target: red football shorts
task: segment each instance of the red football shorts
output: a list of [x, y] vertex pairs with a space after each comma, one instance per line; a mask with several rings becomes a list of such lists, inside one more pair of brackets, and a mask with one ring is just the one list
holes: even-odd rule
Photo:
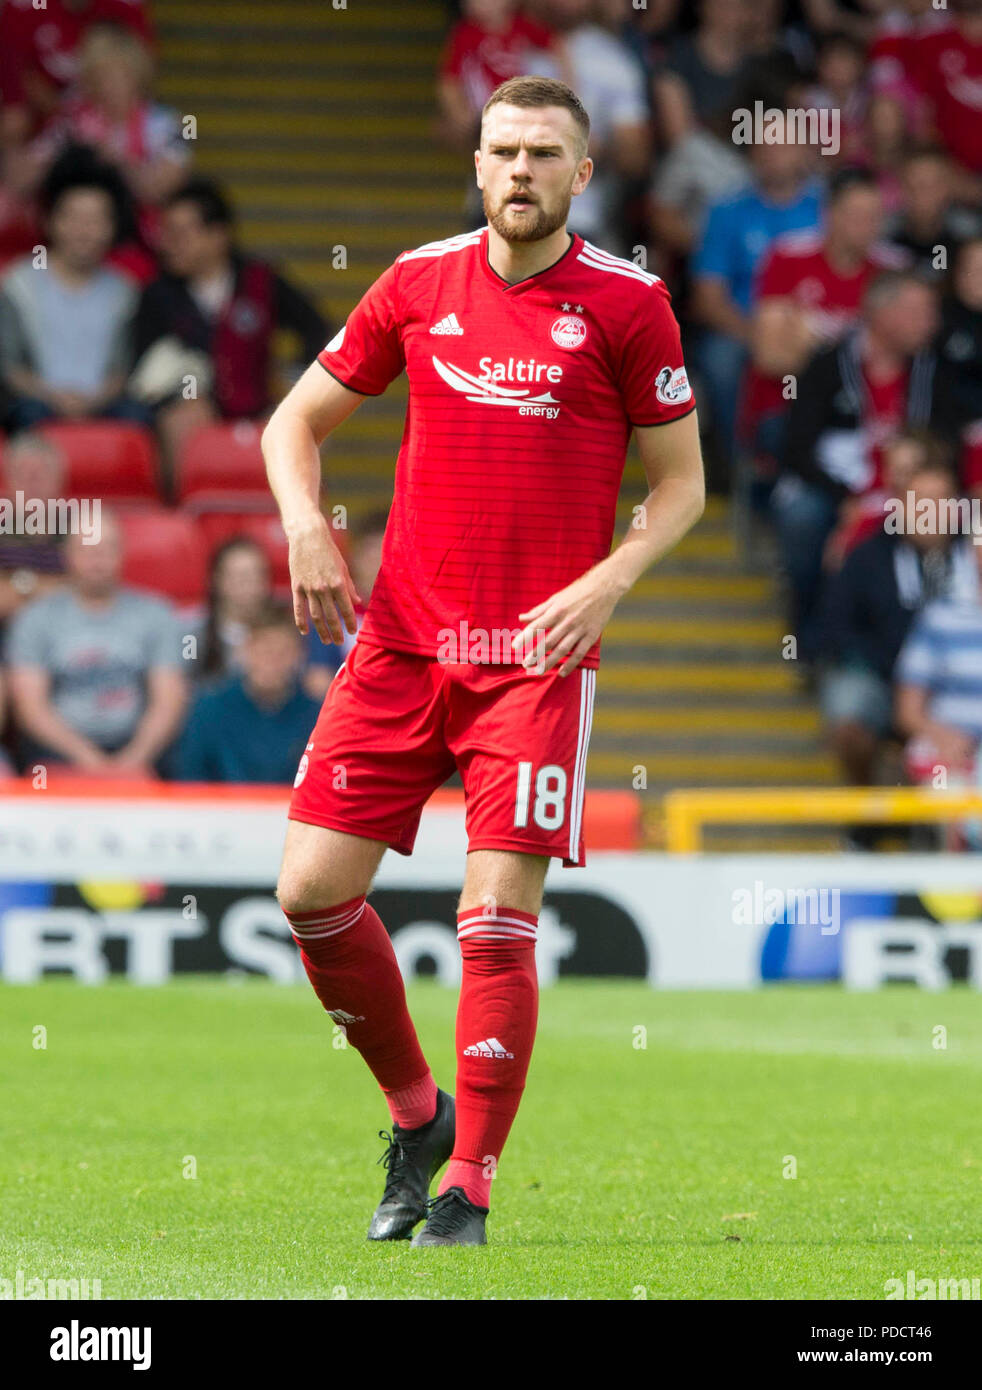
[[562, 858], [567, 866], [584, 864], [582, 825], [586, 757], [591, 726], [596, 671], [579, 667], [567, 677], [525, 671], [520, 665], [443, 664], [435, 658], [357, 643], [331, 684], [297, 772], [288, 817], [383, 842], [404, 855], [412, 852], [423, 806], [432, 793], [458, 769], [464, 786], [468, 849], [503, 849]]

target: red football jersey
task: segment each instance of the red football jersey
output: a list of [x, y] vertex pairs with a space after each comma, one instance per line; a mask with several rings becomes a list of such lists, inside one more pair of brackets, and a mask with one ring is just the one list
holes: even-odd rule
[[[789, 298], [804, 311], [811, 330], [824, 345], [835, 341], [858, 319], [863, 295], [871, 279], [883, 269], [900, 267], [907, 263], [906, 255], [892, 247], [876, 247], [866, 262], [853, 274], [845, 275], [835, 269], [828, 260], [824, 240], [813, 232], [788, 234], [777, 241], [762, 265], [755, 288], [755, 301], [771, 298]], [[764, 415], [786, 408], [781, 378], [768, 377], [752, 366], [748, 373], [745, 420], [750, 426]]]
[[884, 474], [883, 447], [904, 428], [910, 384], [910, 370], [906, 368], [886, 380], [873, 381], [864, 368], [861, 375], [867, 392], [867, 410], [864, 423], [872, 468], [872, 476], [866, 491], [882, 486]]
[[913, 76], [930, 104], [939, 136], [952, 156], [969, 170], [982, 173], [982, 44], [969, 41], [956, 26], [952, 26], [920, 35], [912, 47]]
[[65, 88], [77, 79], [77, 49], [87, 29], [96, 24], [115, 24], [133, 31], [149, 44], [153, 37], [151, 22], [143, 0], [92, 0], [85, 11], [69, 7], [61, 0], [45, 0], [43, 7], [36, 7], [32, 0], [6, 0], [0, 7], [0, 99], [3, 105], [22, 104], [27, 98], [23, 79], [33, 73], [39, 73], [56, 88]]
[[[405, 368], [409, 381], [409, 404], [379, 574], [360, 636], [367, 643], [451, 659], [452, 642], [465, 660], [505, 664], [513, 659], [504, 634], [522, 628], [519, 616], [609, 555], [616, 505], [631, 428], [672, 422], [695, 408], [668, 293], [660, 279], [573, 236], [565, 254], [550, 268], [510, 285], [488, 263], [486, 228], [405, 252], [372, 286], [317, 361], [342, 384], [364, 395], [380, 394]], [[587, 666], [597, 666], [599, 642], [584, 659]]]
[[497, 86], [509, 79], [524, 73], [529, 65], [530, 55], [537, 50], [548, 51], [554, 42], [552, 32], [546, 27], [521, 15], [515, 15], [501, 31], [493, 32], [472, 20], [461, 20], [454, 26], [446, 43], [441, 63], [441, 75], [457, 78], [462, 83], [475, 110], [480, 110]]

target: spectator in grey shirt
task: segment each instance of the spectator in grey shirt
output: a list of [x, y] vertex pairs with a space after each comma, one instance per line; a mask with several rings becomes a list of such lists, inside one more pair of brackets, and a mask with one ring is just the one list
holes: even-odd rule
[[45, 259], [30, 254], [13, 262], [0, 281], [0, 376], [11, 399], [6, 425], [13, 432], [48, 419], [117, 418], [148, 424], [151, 420], [146, 408], [122, 395], [131, 357], [131, 326], [138, 292], [131, 279], [103, 263], [115, 237], [116, 207], [111, 190], [90, 173], [59, 185], [47, 215]]
[[11, 621], [7, 644], [10, 692], [16, 727], [22, 736], [23, 763], [63, 763], [97, 776], [147, 776], [177, 735], [187, 700], [181, 629], [173, 611], [160, 599], [119, 586], [122, 551], [118, 523], [103, 510], [101, 536], [97, 544], [85, 544], [79, 534], [67, 537], [65, 551], [67, 587], [31, 602]]

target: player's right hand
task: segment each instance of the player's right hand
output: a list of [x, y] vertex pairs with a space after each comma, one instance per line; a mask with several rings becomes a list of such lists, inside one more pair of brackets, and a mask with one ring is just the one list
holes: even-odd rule
[[331, 535], [327, 521], [321, 514], [305, 526], [289, 532], [289, 564], [295, 621], [302, 634], [307, 635], [310, 621], [323, 642], [341, 643], [343, 639], [342, 621], [346, 630], [353, 635], [358, 630], [353, 604], [361, 602], [342, 556]]

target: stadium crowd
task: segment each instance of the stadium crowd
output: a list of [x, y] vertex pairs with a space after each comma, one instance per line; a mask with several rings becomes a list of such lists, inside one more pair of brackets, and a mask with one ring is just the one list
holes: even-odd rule
[[[982, 0], [784, 0], [652, 0], [636, 7], [613, 0], [464, 0], [456, 7], [437, 82], [443, 139], [461, 151], [473, 146], [482, 103], [497, 83], [523, 70], [563, 76], [582, 94], [595, 125], [591, 153], [605, 173], [590, 198], [574, 201], [571, 228], [662, 275], [671, 287], [700, 408], [711, 483], [742, 501], [775, 539], [801, 671], [818, 692], [843, 781], [977, 779], [982, 716], [982, 610], [973, 537], [945, 531], [946, 499], [965, 505], [982, 492]], [[919, 528], [886, 525], [894, 497]], [[769, 118], [746, 144], [739, 134], [755, 113]], [[815, 123], [795, 127], [789, 111]]]
[[[439, 138], [461, 155], [461, 225], [482, 221], [479, 196], [464, 175], [485, 99], [499, 82], [524, 71], [565, 77], [590, 110], [596, 177], [572, 207], [571, 229], [663, 276], [671, 287], [700, 407], [712, 487], [743, 500], [776, 540], [801, 666], [816, 685], [844, 781], [877, 782], [901, 750], [909, 778], [976, 778], [982, 727], [982, 547], [940, 526], [886, 526], [891, 499], [907, 499], [902, 517], [943, 515], [945, 499], [982, 500], [982, 0], [725, 0], [464, 0], [447, 8], [447, 38], [435, 81]], [[100, 543], [0, 534], [0, 619], [6, 630], [0, 701], [9, 765], [24, 769], [44, 757], [90, 772], [254, 781], [288, 780], [340, 653], [292, 630], [283, 547], [264, 489], [257, 435], [277, 393], [272, 336], [285, 327], [297, 341], [296, 370], [314, 357], [332, 331], [303, 289], [238, 246], [232, 209], [221, 187], [196, 174], [180, 116], [155, 99], [153, 19], [139, 0], [48, 0], [43, 32], [28, 0], [0, 2], [0, 418], [4, 496], [81, 496], [112, 474]], [[372, 516], [347, 545], [365, 594], [377, 565], [384, 516]], [[207, 565], [207, 604], [191, 612], [189, 571]], [[796, 139], [787, 112], [805, 113], [811, 139]]]

